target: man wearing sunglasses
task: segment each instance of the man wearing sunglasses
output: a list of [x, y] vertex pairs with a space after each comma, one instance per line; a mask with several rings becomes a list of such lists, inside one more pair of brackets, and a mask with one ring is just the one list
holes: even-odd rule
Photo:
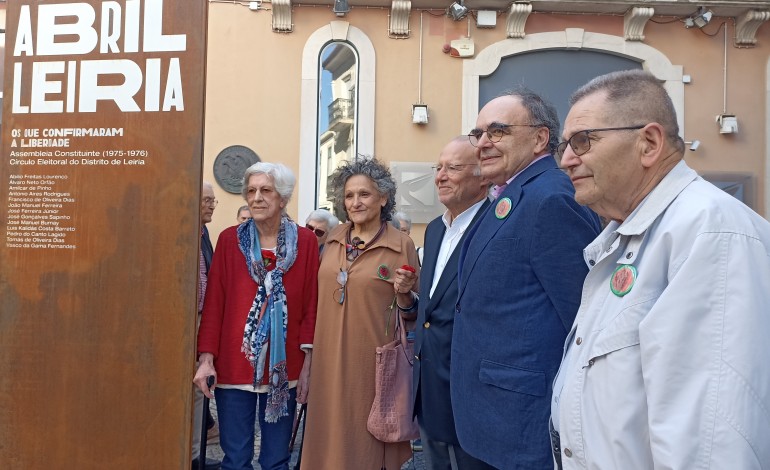
[[574, 190], [568, 178], [557, 166], [554, 156], [560, 128], [555, 108], [531, 91], [521, 88], [492, 100], [481, 109], [469, 139], [476, 150], [481, 176], [494, 184], [489, 207], [467, 234], [460, 251], [458, 287], [451, 352], [450, 389], [456, 429], [461, 447], [474, 456], [497, 468], [537, 470], [553, 469], [548, 426], [550, 407], [551, 383], [557, 372], [564, 342], [578, 308], [583, 280], [587, 271], [581, 251], [600, 231], [598, 216], [574, 201]]
[[558, 155], [575, 188], [575, 198], [610, 221], [603, 233], [583, 250], [588, 272], [577, 317], [567, 339], [561, 367], [553, 388], [552, 414], [554, 455], [564, 469], [770, 469], [770, 369], [767, 365], [770, 349], [767, 335], [770, 330], [770, 224], [733, 197], [702, 179], [684, 161], [684, 147], [672, 102], [659, 80], [647, 71], [614, 72], [594, 79], [573, 94]]
[[307, 228], [314, 232], [317, 238], [319, 250], [319, 255], [322, 256], [325, 244], [329, 231], [334, 227], [339, 224], [339, 220], [330, 211], [323, 209], [317, 209], [310, 213], [306, 220], [306, 228]]

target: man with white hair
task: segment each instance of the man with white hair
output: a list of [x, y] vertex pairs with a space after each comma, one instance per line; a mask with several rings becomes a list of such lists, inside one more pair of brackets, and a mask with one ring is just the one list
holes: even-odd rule
[[[407, 235], [411, 235], [412, 222], [411, 218], [405, 212], [399, 211], [393, 214], [391, 222], [393, 226], [402, 232], [406, 233]], [[420, 266], [422, 266], [424, 253], [424, 248], [421, 246], [416, 246], [416, 249]]]
[[[218, 203], [211, 183], [203, 181], [201, 196], [201, 239], [199, 255], [198, 300], [198, 315], [196, 319], [196, 336], [204, 301], [207, 283], [207, 278], [213, 254], [213, 249], [208, 230], [206, 226], [212, 219], [214, 211]], [[197, 469], [199, 464], [200, 444], [204, 396], [197, 386], [193, 385], [194, 402], [192, 438], [192, 470]], [[219, 468], [220, 461], [206, 458], [206, 470]]]

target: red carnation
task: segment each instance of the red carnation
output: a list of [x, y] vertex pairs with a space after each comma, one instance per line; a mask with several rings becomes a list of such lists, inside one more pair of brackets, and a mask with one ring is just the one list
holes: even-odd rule
[[270, 250], [265, 250], [261, 250], [263, 264], [266, 270], [270, 271], [275, 267], [276, 261], [276, 256], [274, 252]]
[[404, 265], [400, 267], [402, 268], [400, 269], [408, 271], [412, 273], [416, 273], [416, 269], [413, 267], [407, 264]]

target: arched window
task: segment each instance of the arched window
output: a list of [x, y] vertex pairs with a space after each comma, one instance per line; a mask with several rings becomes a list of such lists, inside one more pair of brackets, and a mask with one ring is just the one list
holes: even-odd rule
[[326, 193], [328, 177], [334, 170], [339, 162], [359, 154], [374, 155], [374, 118], [375, 60], [373, 45], [364, 32], [344, 21], [334, 21], [312, 33], [303, 50], [300, 140], [300, 160], [298, 194], [298, 216], [301, 221], [313, 210], [319, 207], [330, 207], [331, 203]]
[[[316, 164], [316, 208], [324, 208], [333, 211], [331, 196], [327, 190], [329, 178], [339, 162], [353, 158], [357, 152], [357, 103], [356, 88], [358, 73], [358, 61], [355, 49], [348, 42], [334, 41], [327, 44], [320, 53], [319, 83], [318, 128], [318, 160]], [[334, 214], [342, 220], [341, 214]]]
[[531, 34], [522, 39], [513, 40], [507, 39], [487, 46], [472, 59], [463, 62], [463, 84], [462, 133], [466, 132], [474, 127], [478, 114], [481, 96], [480, 89], [480, 79], [493, 74], [500, 66], [504, 59], [511, 56], [556, 50], [569, 51], [593, 51], [631, 59], [663, 81], [676, 109], [680, 132], [684, 133], [684, 85], [682, 81], [682, 66], [672, 64], [666, 56], [655, 48], [642, 43], [625, 41], [623, 37], [587, 32], [579, 28], [569, 28], [563, 31], [559, 31]]

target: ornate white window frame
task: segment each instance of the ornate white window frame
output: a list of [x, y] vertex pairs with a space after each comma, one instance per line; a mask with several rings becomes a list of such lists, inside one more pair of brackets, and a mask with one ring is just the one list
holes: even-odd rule
[[318, 76], [320, 53], [327, 43], [334, 41], [346, 41], [357, 49], [359, 59], [357, 132], [358, 152], [367, 155], [374, 155], [375, 77], [375, 52], [372, 42], [361, 30], [344, 21], [333, 21], [317, 30], [305, 42], [302, 59], [301, 105], [300, 120], [300, 150], [298, 183], [298, 216], [302, 221], [315, 207], [315, 189], [316, 169], [318, 157], [317, 151], [318, 117], [318, 93], [319, 89]]
[[563, 31], [529, 34], [521, 39], [504, 39], [485, 48], [473, 59], [465, 60], [463, 69], [462, 128], [459, 133], [465, 133], [474, 127], [478, 113], [479, 89], [479, 78], [492, 74], [498, 67], [503, 58], [514, 55], [538, 50], [559, 49], [575, 50], [584, 49], [598, 51], [639, 60], [644, 68], [665, 82], [665, 87], [670, 95], [677, 113], [680, 133], [684, 133], [684, 83], [682, 82], [683, 70], [682, 66], [672, 64], [666, 56], [655, 48], [639, 42], [630, 42], [619, 36], [587, 32], [580, 28], [569, 28]]

